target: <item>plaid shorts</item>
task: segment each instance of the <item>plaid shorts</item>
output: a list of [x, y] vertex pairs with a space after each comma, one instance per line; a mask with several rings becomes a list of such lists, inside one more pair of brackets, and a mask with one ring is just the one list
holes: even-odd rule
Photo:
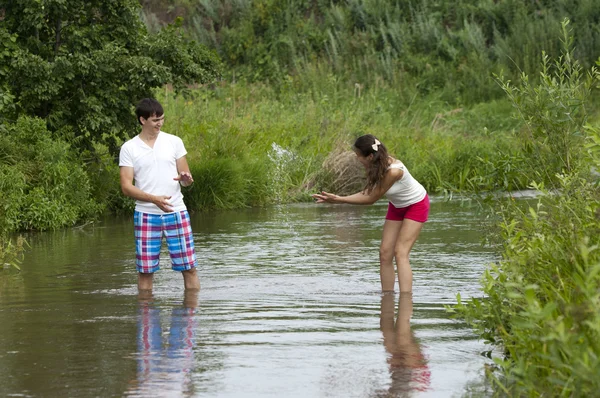
[[134, 211], [134, 222], [136, 249], [136, 266], [139, 273], [153, 273], [159, 270], [159, 261], [163, 235], [165, 236], [173, 270], [178, 271], [185, 271], [196, 267], [196, 258], [193, 238], [188, 211], [184, 210], [180, 212], [159, 215]]

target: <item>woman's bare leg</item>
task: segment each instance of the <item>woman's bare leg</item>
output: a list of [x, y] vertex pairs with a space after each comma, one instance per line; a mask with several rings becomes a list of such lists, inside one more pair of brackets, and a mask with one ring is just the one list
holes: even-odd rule
[[401, 293], [405, 293], [412, 292], [413, 275], [409, 260], [410, 252], [419, 235], [423, 225], [423, 223], [408, 219], [404, 219], [398, 234], [395, 246], [395, 255], [398, 272], [398, 280]]
[[395, 253], [395, 248], [403, 221], [399, 221], [385, 220], [383, 230], [379, 256], [380, 260], [380, 275], [382, 290], [383, 292], [392, 291], [394, 290], [395, 280], [395, 271], [393, 262]]

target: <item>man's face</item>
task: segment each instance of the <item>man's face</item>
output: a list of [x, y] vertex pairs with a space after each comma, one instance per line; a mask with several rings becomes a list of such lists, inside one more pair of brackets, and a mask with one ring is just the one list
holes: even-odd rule
[[140, 119], [144, 128], [145, 129], [154, 131], [158, 133], [164, 123], [164, 114], [160, 116], [156, 116], [155, 114], [146, 119], [142, 117]]

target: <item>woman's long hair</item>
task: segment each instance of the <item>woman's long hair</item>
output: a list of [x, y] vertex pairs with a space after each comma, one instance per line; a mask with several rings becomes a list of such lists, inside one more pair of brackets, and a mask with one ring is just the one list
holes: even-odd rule
[[358, 137], [354, 144], [355, 150], [365, 157], [373, 154], [373, 159], [368, 168], [367, 169], [367, 181], [364, 189], [368, 195], [382, 181], [390, 162], [390, 157], [386, 148], [377, 138], [370, 134], [369, 134]]

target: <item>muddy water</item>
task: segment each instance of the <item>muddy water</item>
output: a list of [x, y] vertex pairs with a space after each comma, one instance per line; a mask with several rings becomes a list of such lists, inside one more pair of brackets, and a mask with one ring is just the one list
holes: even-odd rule
[[492, 252], [481, 244], [483, 218], [469, 202], [447, 202], [433, 199], [431, 216], [410, 257], [414, 272], [414, 298], [380, 295], [377, 254], [386, 203], [368, 207], [336, 206], [306, 204], [192, 215], [202, 287], [198, 297], [183, 294], [181, 275], [170, 270], [165, 251], [152, 297], [137, 296], [131, 218], [111, 219], [81, 228], [28, 236], [30, 244], [21, 273], [0, 272], [0, 396], [13, 396], [254, 397], [438, 397], [490, 395], [482, 378], [486, 346], [462, 323], [450, 318], [443, 306], [455, 302], [456, 292], [466, 296], [480, 295], [478, 281], [485, 264], [494, 260]]

